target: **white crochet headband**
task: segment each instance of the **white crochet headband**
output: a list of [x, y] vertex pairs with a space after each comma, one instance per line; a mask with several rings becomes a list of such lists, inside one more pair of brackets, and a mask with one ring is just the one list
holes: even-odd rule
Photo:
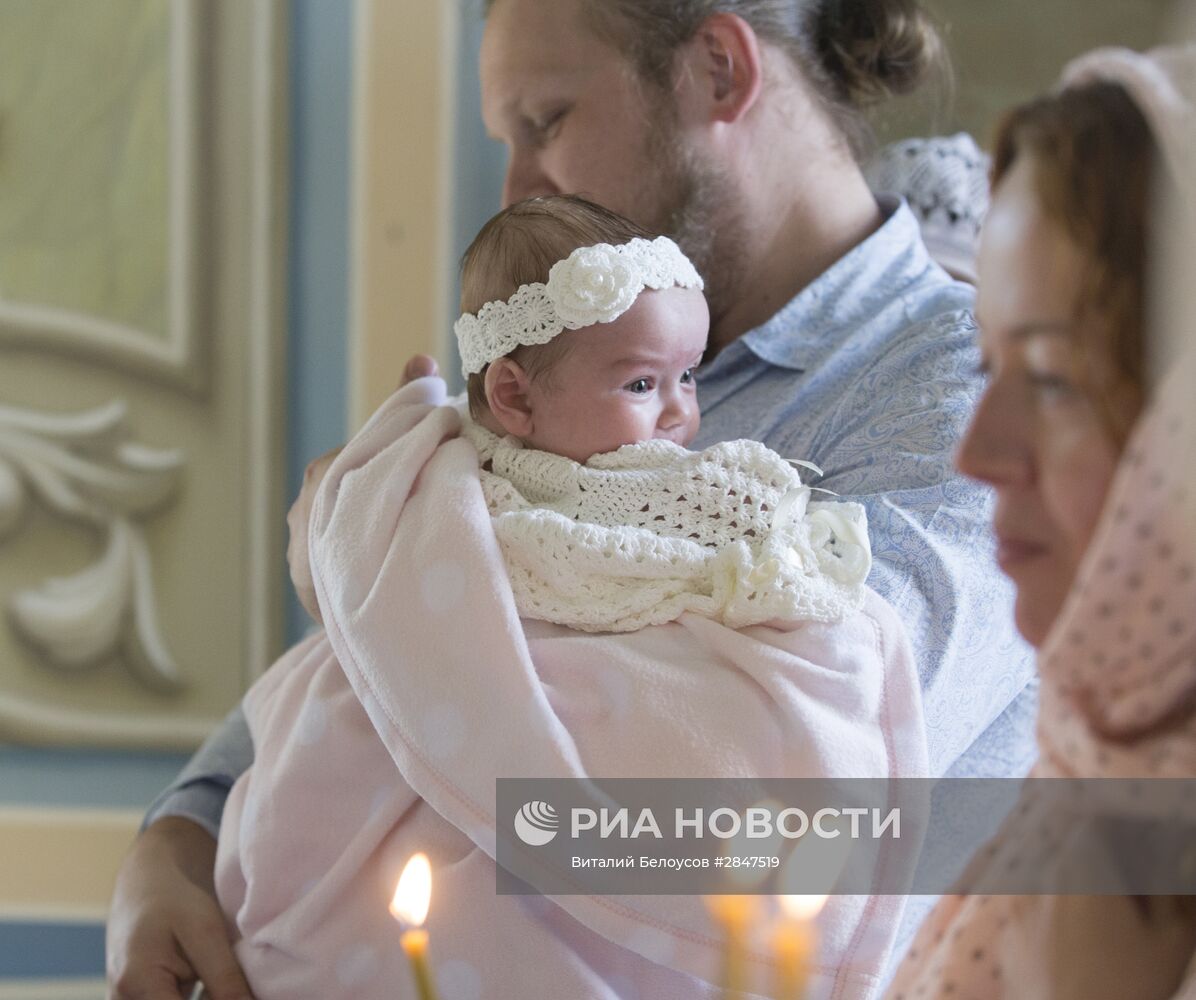
[[578, 249], [552, 266], [547, 283], [523, 284], [508, 300], [487, 302], [476, 314], [464, 314], [453, 324], [466, 378], [519, 346], [544, 345], [562, 332], [614, 321], [631, 307], [644, 288], [657, 290], [677, 286], [701, 290], [705, 286], [693, 265], [672, 240], [663, 236], [650, 240], [637, 238], [624, 245], [599, 244]]

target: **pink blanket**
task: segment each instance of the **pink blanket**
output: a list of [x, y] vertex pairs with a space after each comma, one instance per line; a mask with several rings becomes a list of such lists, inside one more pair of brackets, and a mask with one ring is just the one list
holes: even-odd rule
[[[413, 988], [387, 904], [403, 864], [418, 849], [430, 855], [436, 885], [430, 914], [431, 962], [443, 999], [541, 997], [665, 1000], [715, 997], [721, 940], [699, 897], [498, 896], [495, 892], [495, 783], [497, 778], [664, 777], [917, 777], [927, 773], [918, 681], [904, 631], [892, 610], [869, 591], [862, 609], [838, 623], [732, 629], [697, 615], [619, 635], [579, 633], [557, 625], [519, 619], [478, 480], [478, 461], [437, 378], [411, 383], [386, 404], [338, 458], [321, 489], [310, 523], [313, 572], [327, 630], [288, 652], [248, 694], [245, 705], [255, 744], [255, 765], [234, 787], [222, 825], [217, 867], [218, 895], [240, 938], [237, 950], [258, 999], [412, 997]], [[900, 897], [832, 897], [820, 919], [823, 947], [811, 996], [860, 997], [875, 993], [901, 912]], [[763, 943], [750, 954], [750, 974], [764, 996], [775, 973]]]

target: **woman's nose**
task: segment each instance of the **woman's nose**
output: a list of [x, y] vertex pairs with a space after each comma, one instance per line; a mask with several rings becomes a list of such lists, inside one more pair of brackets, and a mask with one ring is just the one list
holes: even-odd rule
[[559, 194], [560, 192], [542, 170], [534, 154], [527, 152], [517, 152], [510, 155], [505, 176], [502, 203], [504, 208], [518, 201], [533, 197]]
[[1024, 407], [1019, 405], [1009, 388], [993, 381], [984, 392], [955, 456], [955, 467], [966, 476], [996, 486], [1023, 482], [1032, 477], [1032, 450], [1031, 429], [1027, 424]]

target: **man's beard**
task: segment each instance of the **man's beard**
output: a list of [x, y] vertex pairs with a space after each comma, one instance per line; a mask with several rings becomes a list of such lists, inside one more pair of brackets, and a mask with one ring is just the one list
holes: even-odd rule
[[726, 173], [702, 157], [686, 143], [665, 110], [649, 134], [645, 159], [653, 174], [641, 195], [644, 211], [638, 215], [652, 229], [670, 236], [688, 256], [703, 278], [713, 326], [717, 326], [720, 319], [732, 304], [741, 281], [747, 241], [743, 212], [736, 189]]

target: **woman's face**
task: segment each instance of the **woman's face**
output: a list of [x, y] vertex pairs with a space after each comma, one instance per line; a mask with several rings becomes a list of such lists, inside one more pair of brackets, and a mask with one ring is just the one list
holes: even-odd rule
[[1096, 527], [1121, 450], [1112, 427], [1128, 427], [1136, 416], [1137, 396], [1124, 385], [1105, 346], [1109, 341], [1098, 317], [1078, 309], [1085, 258], [1061, 226], [1041, 211], [1035, 187], [1032, 160], [1023, 155], [1001, 181], [985, 224], [978, 260], [979, 287], [977, 302], [981, 355], [989, 382], [956, 459], [961, 472], [992, 485], [996, 494], [994, 521], [998, 564], [1016, 585], [1015, 617], [1018, 629], [1030, 643], [1040, 647], [1059, 612]]

